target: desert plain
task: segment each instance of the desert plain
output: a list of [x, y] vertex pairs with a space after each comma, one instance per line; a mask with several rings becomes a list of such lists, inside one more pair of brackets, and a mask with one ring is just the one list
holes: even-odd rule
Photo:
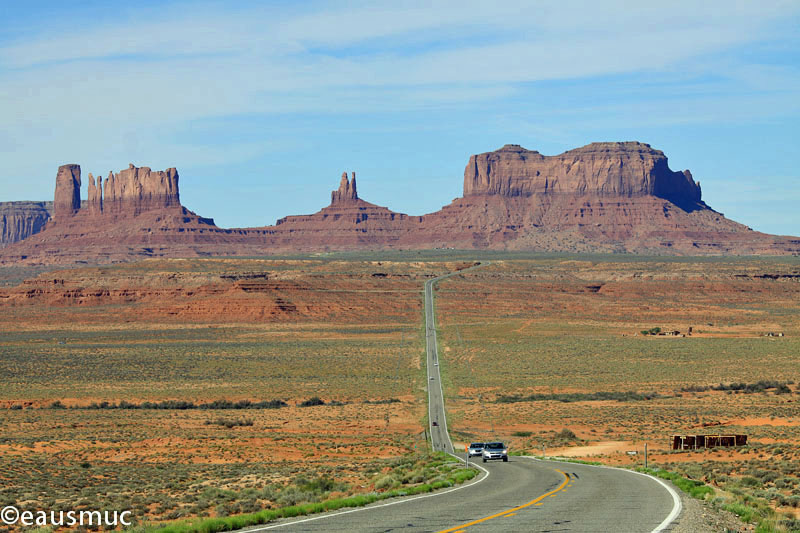
[[[566, 457], [625, 466], [642, 466], [647, 443], [649, 466], [663, 467], [713, 486], [716, 497], [752, 499], [788, 517], [800, 518], [800, 258], [666, 257], [439, 251], [324, 254], [279, 258], [154, 259], [119, 265], [4, 269], [0, 273], [0, 477], [0, 503], [70, 508], [134, 508], [138, 523], [160, 523], [200, 516], [223, 516], [333, 497], [387, 490], [446, 477], [447, 467], [427, 453], [422, 285], [427, 279], [483, 262], [483, 266], [439, 282], [436, 293], [442, 376], [450, 430], [455, 443], [503, 439], [515, 453]], [[747, 447], [670, 451], [672, 434], [748, 434]]]

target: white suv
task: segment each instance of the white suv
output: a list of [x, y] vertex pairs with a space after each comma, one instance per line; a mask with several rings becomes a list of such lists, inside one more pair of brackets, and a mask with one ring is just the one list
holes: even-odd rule
[[497, 460], [501, 459], [505, 462], [508, 462], [507, 447], [501, 442], [491, 442], [484, 445], [482, 452], [483, 463], [489, 460]]
[[471, 443], [468, 448], [468, 456], [470, 457], [477, 456], [481, 456], [483, 451], [484, 443], [480, 442], [481, 443]]

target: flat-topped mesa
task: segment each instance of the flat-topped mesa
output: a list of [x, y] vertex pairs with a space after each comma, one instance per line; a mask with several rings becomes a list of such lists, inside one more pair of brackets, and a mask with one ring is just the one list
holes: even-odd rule
[[331, 192], [331, 205], [343, 203], [351, 203], [358, 200], [356, 181], [356, 176], [355, 172], [352, 172], [352, 180], [348, 180], [347, 172], [343, 172], [338, 190]]
[[102, 187], [102, 192], [98, 191], [102, 186], [98, 183], [98, 190], [95, 200], [95, 207], [100, 206], [103, 213], [131, 213], [135, 215], [145, 211], [180, 205], [178, 181], [179, 177], [176, 168], [169, 168], [165, 171], [153, 171], [148, 167], [136, 167], [131, 163], [128, 169], [123, 170], [116, 174], [110, 173]]
[[669, 169], [667, 159], [663, 152], [653, 149], [647, 144], [636, 142], [610, 142], [606, 143], [594, 143], [553, 156], [545, 156], [536, 151], [530, 151], [518, 145], [507, 145], [498, 150], [471, 156], [464, 174], [464, 196], [480, 195], [527, 196], [535, 194], [554, 194], [559, 193], [602, 196], [634, 196], [651, 195], [666, 199], [682, 207], [691, 207], [701, 203], [700, 183], [693, 181], [690, 171], [674, 172]]
[[56, 184], [54, 200], [54, 219], [61, 219], [75, 215], [79, 210], [81, 206], [80, 196], [81, 178], [81, 170], [80, 165], [74, 164], [68, 164], [59, 166], [56, 180]]

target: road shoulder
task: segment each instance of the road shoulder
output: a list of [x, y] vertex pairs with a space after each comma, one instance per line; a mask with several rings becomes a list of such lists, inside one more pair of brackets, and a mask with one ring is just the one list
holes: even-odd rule
[[682, 503], [682, 511], [678, 519], [668, 530], [673, 533], [725, 533], [732, 532], [741, 533], [754, 531], [754, 526], [742, 523], [735, 514], [714, 507], [709, 503], [692, 497], [676, 488], [680, 495]]

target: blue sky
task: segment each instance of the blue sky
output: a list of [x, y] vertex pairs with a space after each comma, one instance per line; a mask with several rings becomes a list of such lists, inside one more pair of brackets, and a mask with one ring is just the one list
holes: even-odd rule
[[125, 169], [129, 163], [159, 169], [174, 166], [180, 171], [183, 205], [227, 228], [266, 225], [285, 215], [313, 212], [326, 205], [342, 171], [357, 171], [360, 197], [403, 213], [421, 214], [437, 210], [461, 194], [463, 170], [469, 156], [513, 143], [551, 155], [595, 141], [640, 140], [666, 152], [673, 170], [690, 169], [702, 186], [705, 202], [730, 218], [767, 232], [800, 236], [800, 3], [793, 1], [717, 2], [588, 2], [504, 2], [501, 8], [487, 2], [258, 2], [237, 4], [184, 2], [4, 2], [0, 8], [0, 153], [4, 171], [0, 187], [0, 201], [51, 199], [58, 164], [81, 163], [84, 175]]

